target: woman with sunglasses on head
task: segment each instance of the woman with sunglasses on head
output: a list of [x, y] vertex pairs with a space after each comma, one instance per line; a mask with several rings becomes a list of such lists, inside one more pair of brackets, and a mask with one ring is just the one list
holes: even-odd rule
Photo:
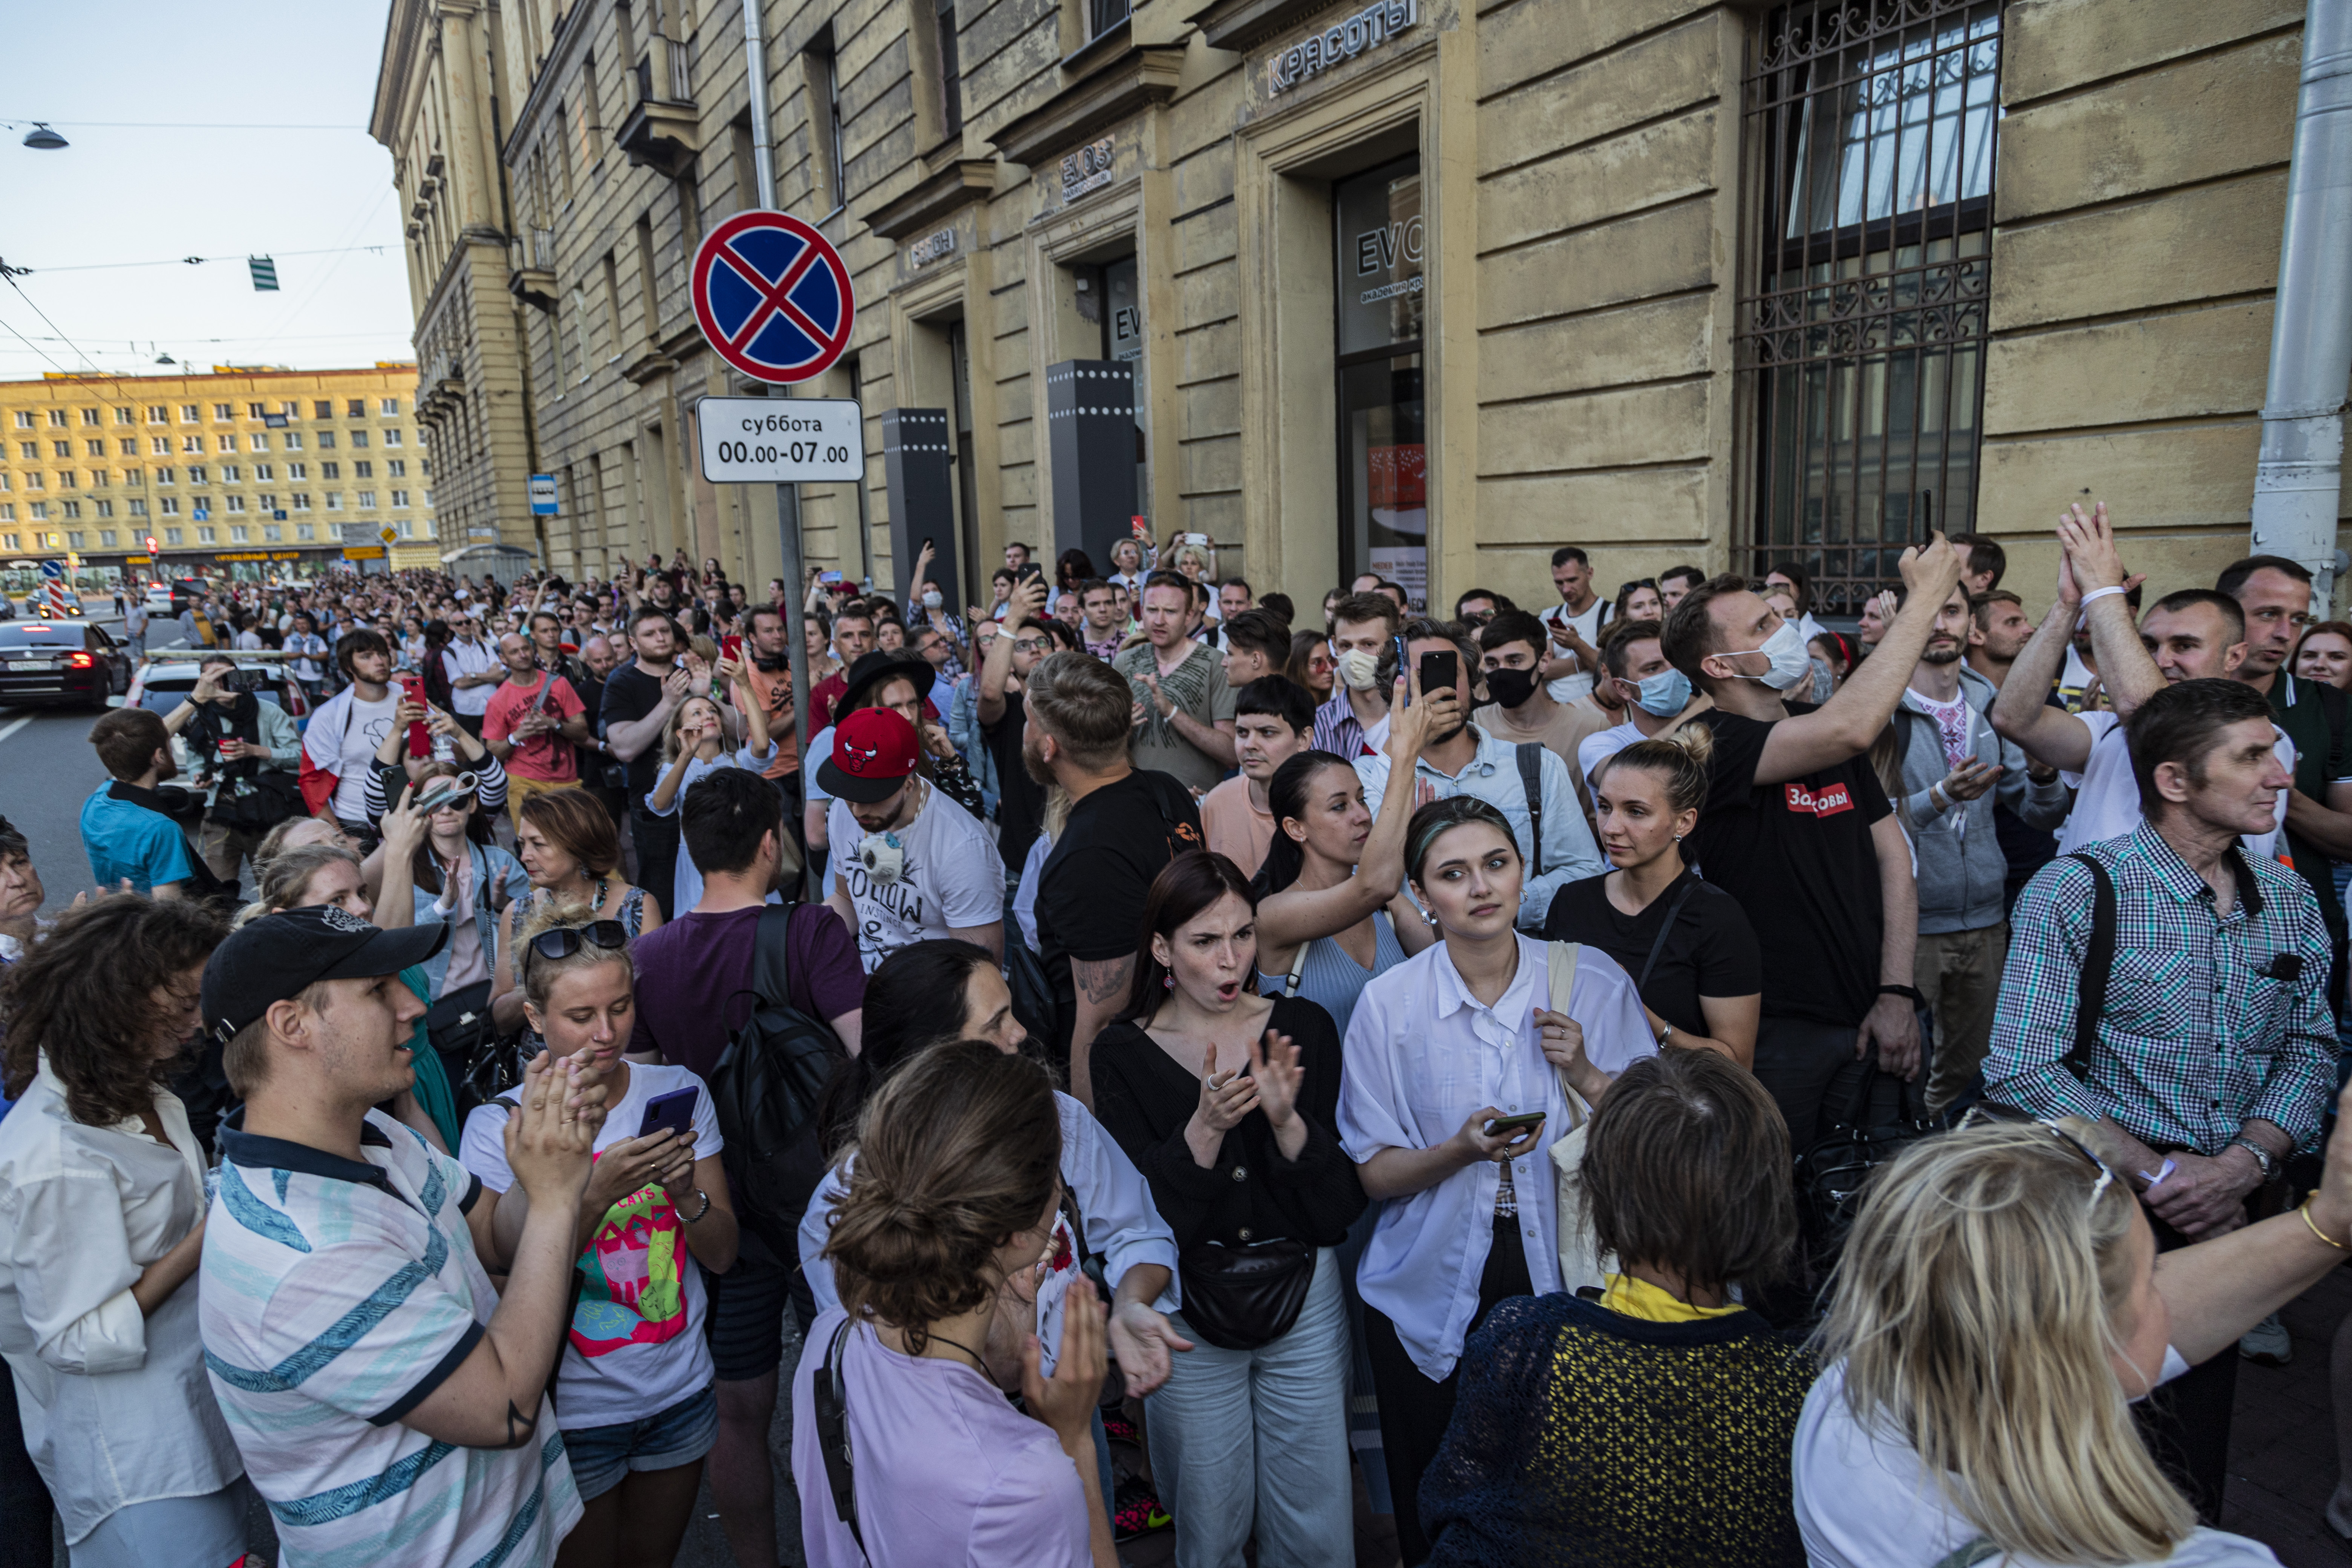
[[1623, 583], [1616, 598], [1613, 622], [1664, 621], [1664, 601], [1654, 578], [1641, 578]]
[[[554, 1058], [580, 1058], [579, 1084], [603, 1084], [607, 1106], [577, 1225], [580, 1285], [554, 1388], [557, 1419], [586, 1513], [558, 1552], [557, 1568], [666, 1568], [676, 1559], [717, 1427], [715, 1373], [705, 1333], [709, 1292], [702, 1272], [724, 1273], [737, 1258], [739, 1233], [724, 1172], [716, 1115], [705, 1083], [687, 1068], [629, 1063], [622, 1055], [634, 1022], [635, 972], [624, 927], [575, 901], [541, 910], [520, 931], [520, 981], [528, 1020]], [[507, 1163], [503, 1131], [513, 1106], [503, 1099], [478, 1108], [467, 1118], [460, 1161], [481, 1180], [496, 1244], [510, 1249], [520, 1237], [529, 1201]]]
[[[2105, 1122], [1988, 1120], [1976, 1116], [1949, 1134], [1915, 1143], [1872, 1178], [1839, 1265], [1816, 1347], [1827, 1369], [1806, 1398], [1792, 1453], [1795, 1514], [1814, 1568], [1918, 1568], [1979, 1562], [2013, 1568], [2166, 1564], [2166, 1568], [2256, 1568], [2278, 1562], [2267, 1546], [2199, 1525], [2191, 1505], [2144, 1444], [2130, 1405], [2198, 1363], [2235, 1352], [2241, 1334], [2343, 1264], [2352, 1241], [2352, 1138], [2331, 1139], [2319, 1186], [2301, 1208], [2160, 1256], [2136, 1188], [2143, 1183]], [[2352, 1117], [2352, 1097], [2338, 1098], [2339, 1126]]]
[[1573, 1125], [1569, 1090], [1597, 1104], [1616, 1069], [1657, 1049], [1631, 977], [1602, 952], [1580, 949], [1569, 996], [1553, 995], [1548, 946], [1514, 930], [1524, 870], [1507, 820], [1491, 804], [1465, 795], [1419, 808], [1407, 826], [1405, 860], [1411, 893], [1441, 941], [1365, 985], [1346, 1037], [1338, 1121], [1368, 1195], [1387, 1202], [1359, 1272], [1401, 1550], [1409, 1566], [1429, 1556], [1416, 1500], [1454, 1406], [1458, 1363], [1466, 1338], [1502, 1299], [1561, 1289], [1554, 1173], [1544, 1150]]
[[1555, 893], [1543, 931], [1547, 941], [1583, 942], [1606, 953], [1634, 979], [1652, 1027], [1664, 1046], [1718, 1051], [1745, 1068], [1752, 1066], [1760, 1011], [1761, 956], [1753, 929], [1737, 900], [1701, 879], [1685, 861], [1681, 845], [1694, 828], [1707, 794], [1712, 732], [1704, 725], [1691, 725], [1627, 746], [1599, 763], [1592, 779], [1598, 839], [1614, 868], [1603, 875], [1565, 884]]
[[1196, 1347], [1175, 1362], [1169, 1382], [1149, 1399], [1154, 1473], [1177, 1527], [1176, 1561], [1186, 1568], [1237, 1568], [1253, 1534], [1265, 1563], [1349, 1564], [1354, 1562], [1347, 1428], [1349, 1343], [1337, 1249], [1367, 1201], [1335, 1131], [1341, 1050], [1329, 1016], [1309, 1001], [1255, 994], [1255, 920], [1248, 882], [1226, 857], [1197, 849], [1176, 858], [1155, 878], [1143, 911], [1144, 942], [1125, 1010], [1093, 1043], [1097, 1102], [1104, 1124], [1145, 1175], [1180, 1247], [1182, 1308], [1172, 1325]]
[[[12, 1375], [26, 1448], [61, 1517], [71, 1562], [79, 1568], [142, 1568], [160, 1563], [228, 1568], [245, 1553], [243, 1464], [205, 1373], [196, 1279], [205, 1232], [205, 1150], [167, 1081], [199, 1026], [203, 968], [226, 927], [200, 903], [109, 895], [69, 911], [18, 961], [0, 969], [0, 1029], [5, 1029], [5, 1085], [16, 1102], [0, 1127], [0, 1348]], [[48, 1562], [48, 1522], [41, 1520], [38, 1555]], [[34, 1521], [9, 1518], [0, 1530], [22, 1532]]]

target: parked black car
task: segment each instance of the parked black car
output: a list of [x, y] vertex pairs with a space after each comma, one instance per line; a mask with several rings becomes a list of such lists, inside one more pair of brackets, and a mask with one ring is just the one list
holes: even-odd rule
[[103, 628], [83, 620], [26, 620], [0, 624], [0, 705], [77, 704], [94, 709], [105, 707], [110, 697], [129, 690], [132, 663], [124, 649]]

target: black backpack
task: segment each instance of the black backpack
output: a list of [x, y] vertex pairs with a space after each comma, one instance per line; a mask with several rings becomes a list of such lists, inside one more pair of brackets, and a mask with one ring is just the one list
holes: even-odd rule
[[708, 1082], [724, 1143], [723, 1161], [739, 1220], [751, 1227], [781, 1258], [798, 1256], [797, 1228], [825, 1168], [817, 1137], [817, 1109], [826, 1084], [848, 1054], [830, 1027], [791, 1005], [788, 961], [789, 927], [794, 906], [772, 905], [762, 909], [757, 924], [751, 991], [752, 1008], [743, 1024], [730, 1030], [728, 1044]]

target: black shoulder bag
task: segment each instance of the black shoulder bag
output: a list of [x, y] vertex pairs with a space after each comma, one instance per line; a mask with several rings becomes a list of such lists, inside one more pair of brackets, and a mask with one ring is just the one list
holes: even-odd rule
[[1539, 877], [1544, 873], [1543, 821], [1540, 763], [1545, 749], [1540, 742], [1522, 742], [1515, 746], [1517, 769], [1529, 811], [1532, 845], [1530, 877]]
[[854, 1457], [847, 1426], [842, 1354], [845, 1340], [855, 1325], [855, 1319], [845, 1319], [832, 1336], [823, 1365], [813, 1388], [813, 1400], [816, 1434], [836, 1515], [846, 1527], [862, 1552], [866, 1552], [858, 1521], [855, 1489]]

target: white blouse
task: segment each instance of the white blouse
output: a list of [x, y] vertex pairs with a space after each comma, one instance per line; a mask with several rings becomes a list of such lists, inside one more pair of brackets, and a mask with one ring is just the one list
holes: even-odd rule
[[133, 1503], [215, 1492], [244, 1473], [241, 1459], [209, 1385], [198, 1328], [198, 1278], [193, 1275], [148, 1317], [130, 1290], [142, 1271], [186, 1236], [205, 1214], [204, 1163], [180, 1100], [157, 1089], [154, 1107], [171, 1142], [158, 1145], [136, 1118], [105, 1128], [75, 1121], [66, 1107], [66, 1089], [45, 1060], [0, 1130], [0, 1351], [16, 1375], [26, 1447], [51, 1489], [69, 1542], [79, 1542], [116, 1510]]
[[[1548, 1147], [1569, 1131], [1568, 1109], [1556, 1072], [1542, 1055], [1532, 1016], [1536, 1009], [1566, 1011], [1583, 1029], [1587, 1059], [1612, 1074], [1658, 1049], [1633, 981], [1614, 961], [1589, 944], [1582, 947], [1568, 1006], [1562, 1009], [1549, 997], [1549, 943], [1518, 934], [1519, 965], [1508, 987], [1492, 1008], [1476, 1001], [1440, 942], [1366, 984], [1347, 1031], [1338, 1120], [1342, 1148], [1360, 1166], [1384, 1149], [1433, 1150], [1454, 1136], [1472, 1112], [1489, 1105], [1507, 1114], [1541, 1110], [1548, 1119], [1530, 1152], [1511, 1163], [1520, 1240], [1536, 1295], [1560, 1290], [1554, 1173]], [[1501, 1166], [1482, 1160], [1415, 1194], [1386, 1201], [1359, 1268], [1361, 1299], [1391, 1319], [1402, 1346], [1423, 1374], [1437, 1382], [1452, 1372], [1478, 1307], [1481, 1278], [1492, 1242]]]

